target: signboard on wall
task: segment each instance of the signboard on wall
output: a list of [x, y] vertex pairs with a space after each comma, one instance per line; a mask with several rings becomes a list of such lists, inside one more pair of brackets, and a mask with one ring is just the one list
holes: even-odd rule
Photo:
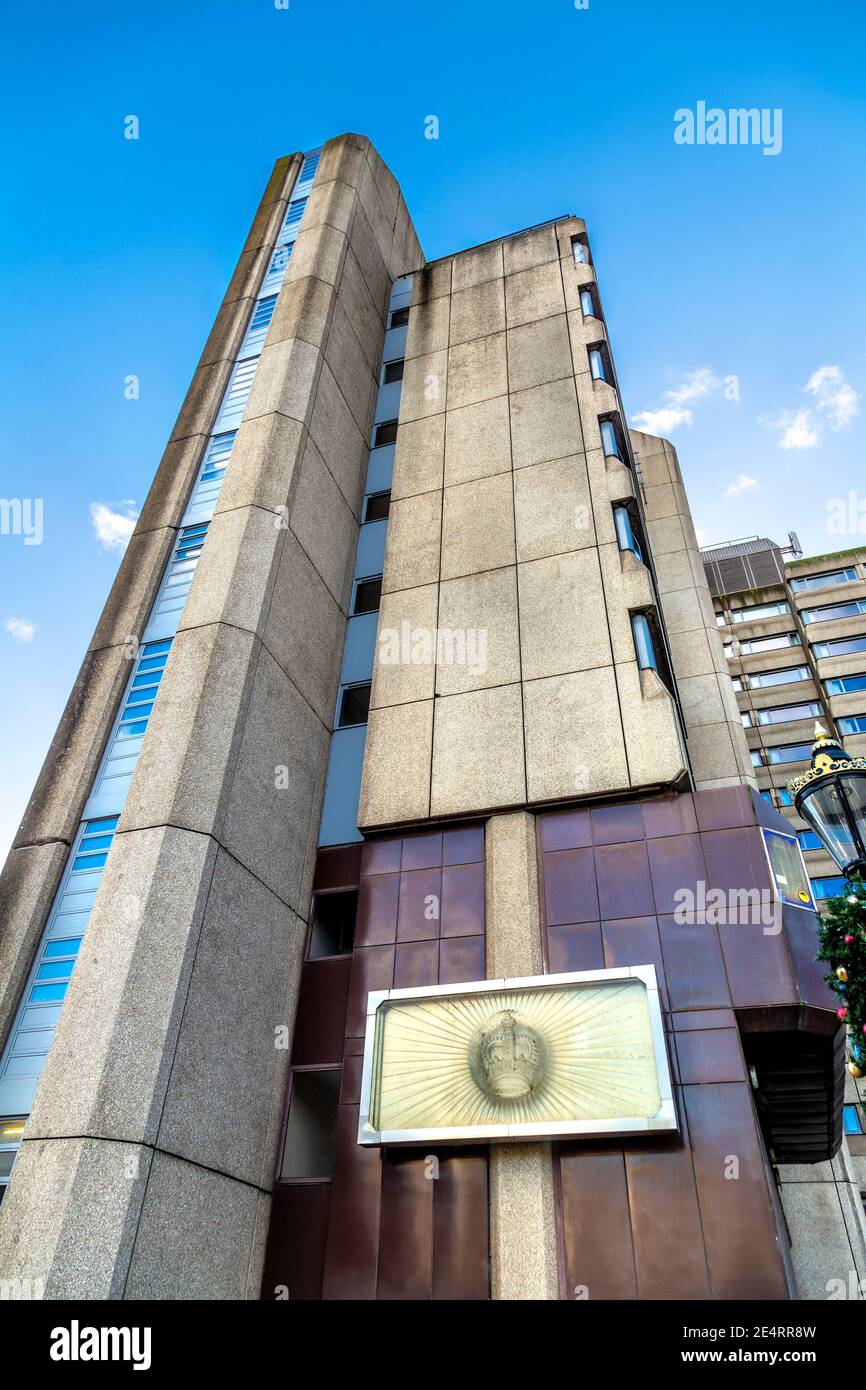
[[808, 874], [800, 845], [795, 834], [790, 834], [761, 826], [763, 842], [774, 886], [781, 902], [815, 911], [816, 907]]
[[365, 1145], [495, 1141], [622, 1134], [636, 1135], [675, 1130], [677, 1125], [654, 966], [647, 966], [369, 993], [358, 1142]]

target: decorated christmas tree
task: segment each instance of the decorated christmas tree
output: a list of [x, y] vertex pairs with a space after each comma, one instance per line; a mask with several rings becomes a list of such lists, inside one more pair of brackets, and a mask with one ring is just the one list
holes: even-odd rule
[[857, 1078], [866, 1075], [866, 886], [859, 875], [850, 878], [846, 894], [830, 900], [826, 914], [819, 919], [819, 949], [817, 959], [828, 964], [830, 968], [825, 978], [839, 999], [838, 1015], [849, 1029], [850, 1073]]

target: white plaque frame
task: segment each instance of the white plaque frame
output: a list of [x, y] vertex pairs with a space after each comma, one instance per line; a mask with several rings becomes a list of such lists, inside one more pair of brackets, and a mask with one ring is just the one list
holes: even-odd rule
[[[611, 1135], [632, 1137], [678, 1131], [676, 1114], [655, 967], [650, 965], [567, 973], [368, 992], [358, 1135], [359, 1145], [409, 1146], [427, 1144], [534, 1141], [544, 1138], [586, 1138]], [[654, 1116], [530, 1123], [488, 1124], [407, 1130], [376, 1130], [371, 1123], [378, 1011], [384, 1006], [399, 1002], [498, 992], [534, 992], [572, 984], [617, 982], [636, 978], [645, 984], [657, 1079], [662, 1103]]]

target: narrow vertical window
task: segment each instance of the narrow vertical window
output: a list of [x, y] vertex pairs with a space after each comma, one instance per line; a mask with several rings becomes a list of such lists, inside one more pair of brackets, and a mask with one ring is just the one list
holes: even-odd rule
[[649, 624], [644, 614], [638, 613], [631, 616], [631, 623], [635, 648], [639, 669], [657, 670], [657, 662], [654, 644]]
[[617, 459], [623, 463], [623, 453], [617, 429], [612, 419], [600, 420], [600, 432], [605, 456]]
[[642, 552], [635, 533], [631, 516], [627, 507], [623, 505], [618, 505], [613, 508], [614, 519], [618, 545], [621, 551], [630, 551], [643, 563], [643, 557]]

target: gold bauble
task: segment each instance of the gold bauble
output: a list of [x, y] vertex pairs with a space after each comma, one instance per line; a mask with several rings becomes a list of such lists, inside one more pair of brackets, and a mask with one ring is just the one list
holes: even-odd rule
[[835, 973], [840, 982], [845, 983], [848, 981], [848, 973], [844, 966], [840, 966]]
[[862, 1068], [854, 1061], [850, 1061], [848, 1064], [848, 1070], [852, 1077], [859, 1079], [863, 1078], [864, 1072]]

